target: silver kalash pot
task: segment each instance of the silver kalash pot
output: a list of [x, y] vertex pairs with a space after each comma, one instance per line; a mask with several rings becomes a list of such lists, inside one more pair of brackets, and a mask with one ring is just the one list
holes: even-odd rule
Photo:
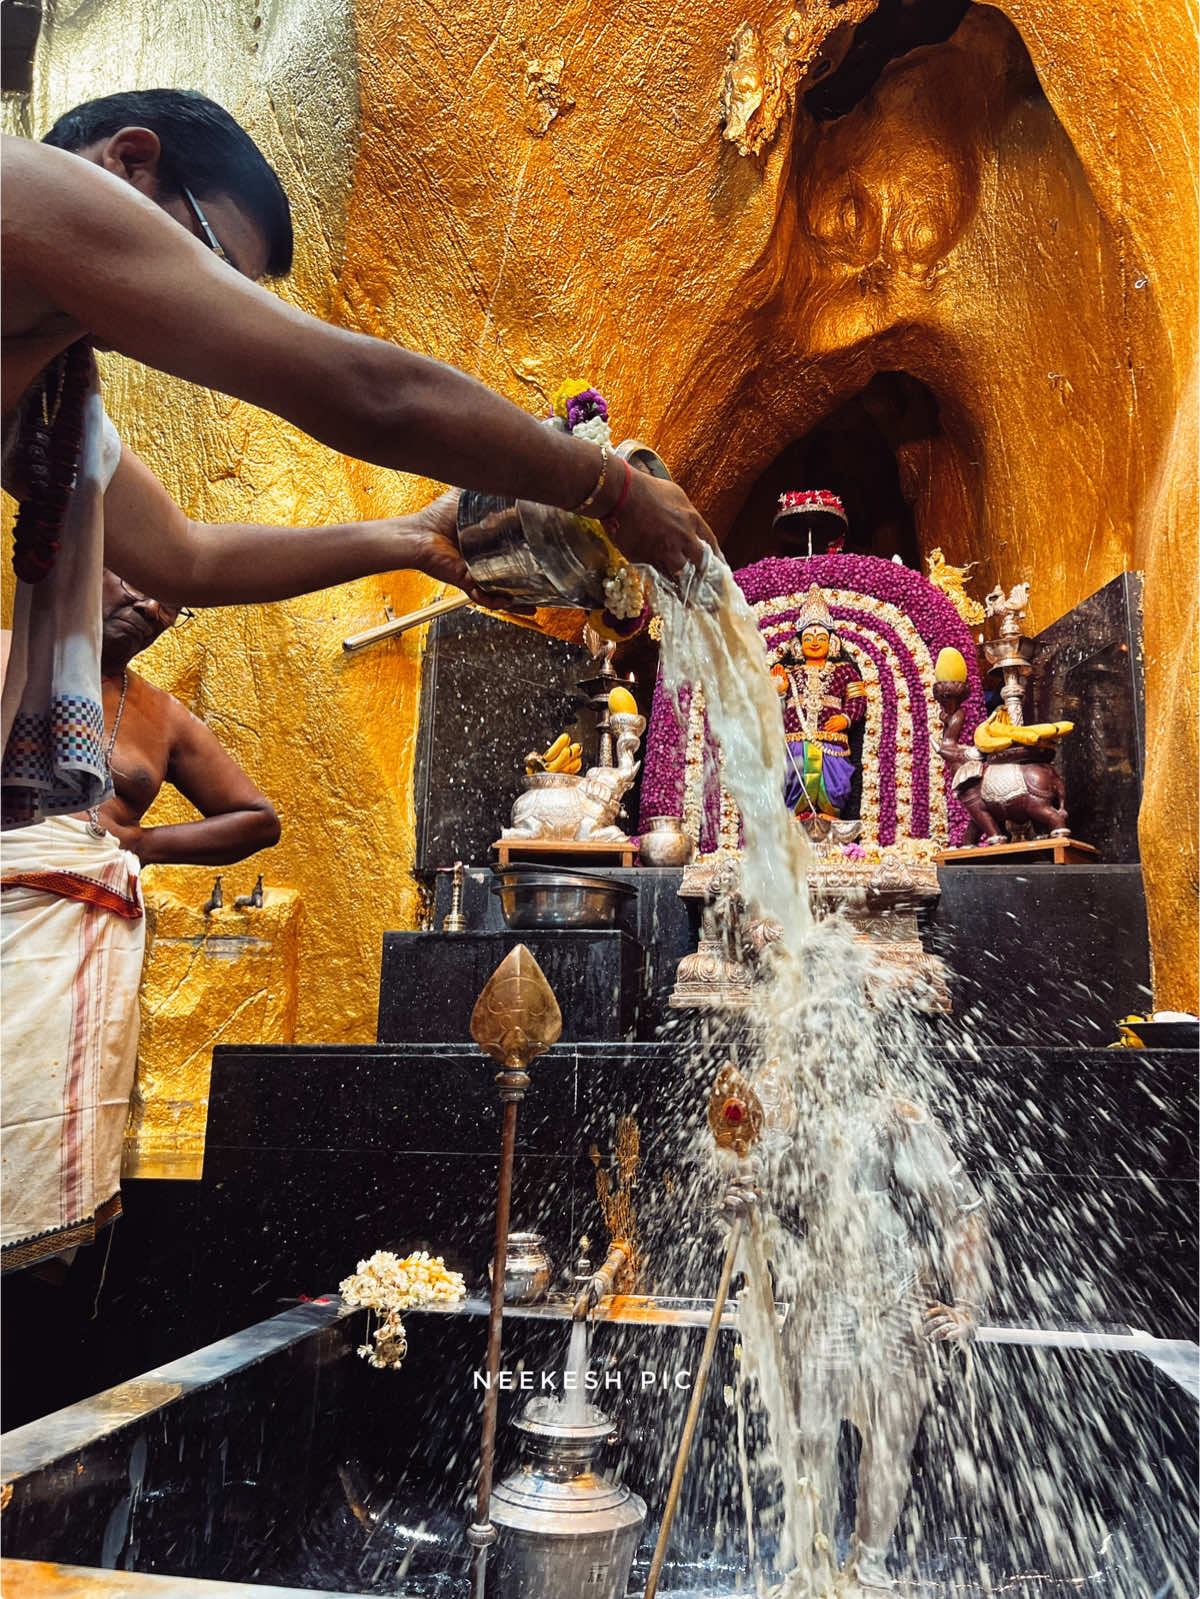
[[[558, 508], [467, 490], [460, 495], [457, 524], [460, 548], [475, 583], [498, 603], [515, 602], [531, 605], [596, 609], [604, 606], [604, 584], [611, 556], [609, 548], [585, 519]], [[635, 439], [616, 446], [615, 454], [649, 475], [670, 480], [670, 472], [655, 451]]]
[[[544, 1298], [551, 1279], [553, 1268], [551, 1259], [545, 1249], [543, 1236], [533, 1232], [510, 1232], [508, 1236], [504, 1274], [504, 1303], [518, 1305], [535, 1303]], [[493, 1267], [489, 1264], [488, 1273], [490, 1281], [493, 1275]]]
[[646, 1515], [646, 1504], [627, 1488], [600, 1476], [591, 1463], [613, 1433], [612, 1423], [593, 1405], [582, 1407], [583, 1421], [564, 1425], [560, 1401], [546, 1395], [532, 1400], [515, 1426], [522, 1435], [526, 1457], [521, 1467], [494, 1489], [489, 1516], [500, 1532], [488, 1563], [488, 1599], [623, 1599]]

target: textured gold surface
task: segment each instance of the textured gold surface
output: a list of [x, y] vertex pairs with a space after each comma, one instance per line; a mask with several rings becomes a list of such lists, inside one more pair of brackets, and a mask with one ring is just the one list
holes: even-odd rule
[[[565, 371], [586, 371], [604, 390], [625, 431], [651, 440], [722, 532], [777, 453], [884, 370], [903, 370], [926, 384], [939, 402], [942, 435], [901, 447], [899, 465], [923, 554], [938, 545], [952, 564], [978, 560], [974, 591], [1031, 578], [1035, 632], [1128, 566], [1146, 569], [1149, 781], [1142, 830], [1160, 1004], [1194, 1006], [1196, 520], [1189, 489], [1195, 450], [1176, 415], [1191, 374], [1196, 328], [1193, 18], [1183, 0], [1096, 9], [1074, 0], [1021, 0], [974, 8], [951, 40], [896, 61], [863, 103], [837, 122], [817, 126], [783, 81], [845, 43], [828, 32], [824, 6], [803, 9], [813, 35], [784, 40], [791, 10], [719, 0], [630, 0], [615, 31], [609, 9], [575, 0], [505, 12], [456, 0], [435, 10], [398, 0], [340, 10], [322, 0], [274, 9], [169, 6], [148, 19], [130, 0], [97, 0], [49, 15], [38, 64], [34, 127], [81, 96], [139, 82], [198, 82], [242, 114], [280, 164], [306, 239], [292, 296], [307, 307], [455, 362], [536, 410]], [[398, 577], [258, 611], [225, 611], [158, 645], [151, 674], [203, 714], [280, 808], [285, 836], [262, 867], [304, 899], [297, 1038], [338, 1042], [373, 1036], [381, 931], [415, 923], [411, 763], [420, 643], [412, 636], [343, 661], [339, 637], [435, 596], [425, 581]], [[196, 515], [310, 521], [415, 505], [420, 486], [336, 458], [247, 407], [121, 371], [108, 390], [123, 430]], [[761, 154], [743, 157], [722, 134], [718, 105], [742, 24], [753, 27], [779, 81]], [[159, 872], [156, 880], [198, 905], [211, 880], [203, 873]], [[750, 94], [739, 103], [745, 128], [767, 127]], [[260, 863], [232, 872], [226, 890], [247, 890]]]
[[142, 1020], [137, 1073], [123, 1155], [122, 1172], [125, 1177], [192, 1179], [201, 1176], [213, 1045], [231, 1043], [285, 1044], [294, 1041], [298, 998], [298, 962], [301, 909], [299, 895], [287, 890], [267, 890], [262, 908], [235, 909], [228, 893], [225, 907], [207, 914], [167, 893], [148, 891], [149, 945], [140, 999]]
[[[268, 889], [286, 884], [308, 906], [300, 985], [299, 1036], [333, 1041], [374, 1037], [382, 929], [414, 925], [417, 901], [407, 870], [413, 851], [411, 754], [419, 667], [419, 634], [352, 660], [342, 657], [340, 637], [383, 619], [387, 601], [400, 613], [436, 596], [434, 585], [408, 575], [359, 582], [329, 593], [275, 606], [214, 611], [138, 660], [138, 669], [189, 704], [273, 800], [284, 824], [277, 849], [225, 872], [227, 906], [264, 871]], [[296, 210], [297, 269], [283, 293], [314, 313], [334, 315], [358, 129], [357, 68], [352, 18], [345, 8], [315, 0], [275, 7], [171, 4], [148, 14], [123, 0], [61, 8], [48, 21], [38, 59], [32, 122], [38, 132], [73, 102], [118, 88], [181, 84], [210, 92], [246, 123], [278, 168]], [[254, 409], [113, 359], [106, 361], [106, 400], [126, 440], [158, 473], [190, 516], [211, 520], [318, 523], [396, 511], [428, 497], [414, 482], [343, 460]], [[147, 888], [198, 907], [212, 888], [212, 870], [155, 867], [146, 874]], [[147, 970], [147, 994], [162, 994], [152, 1027], [165, 1028], [171, 980], [154, 972]], [[191, 813], [179, 798], [166, 794], [147, 818], [151, 823], [181, 820]], [[264, 1041], [249, 1010], [233, 1042]], [[191, 1052], [191, 1011], [178, 1018], [181, 1048]]]

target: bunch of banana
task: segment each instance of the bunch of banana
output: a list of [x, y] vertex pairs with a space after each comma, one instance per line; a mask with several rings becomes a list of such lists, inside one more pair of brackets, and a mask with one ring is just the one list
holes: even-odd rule
[[1116, 1022], [1120, 1036], [1118, 1042], [1107, 1047], [1112, 1048], [1131, 1048], [1140, 1049], [1145, 1047], [1142, 1039], [1135, 1030], [1137, 1026], [1150, 1019], [1139, 1015], [1130, 1015]]
[[1059, 738], [1073, 731], [1073, 722], [1062, 721], [1018, 726], [1011, 721], [1006, 707], [1000, 707], [976, 728], [973, 736], [976, 749], [982, 754], [1000, 753], [1014, 746], [1050, 748]]
[[568, 734], [563, 732], [545, 752], [530, 752], [525, 759], [525, 771], [529, 775], [539, 772], [552, 772], [573, 775], [580, 774], [582, 747], [580, 743], [572, 743]]

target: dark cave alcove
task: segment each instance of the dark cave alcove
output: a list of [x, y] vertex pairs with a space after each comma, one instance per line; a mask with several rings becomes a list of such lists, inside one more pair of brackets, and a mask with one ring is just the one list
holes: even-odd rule
[[768, 556], [807, 554], [790, 530], [772, 525], [780, 493], [790, 490], [826, 488], [841, 498], [849, 523], [844, 549], [889, 559], [898, 554], [907, 566], [920, 567], [920, 556], [911, 506], [904, 498], [896, 452], [905, 444], [938, 436], [941, 430], [937, 399], [928, 387], [905, 372], [878, 372], [863, 389], [822, 418], [805, 434], [785, 447], [754, 483], [721, 544], [731, 567], [738, 568]]

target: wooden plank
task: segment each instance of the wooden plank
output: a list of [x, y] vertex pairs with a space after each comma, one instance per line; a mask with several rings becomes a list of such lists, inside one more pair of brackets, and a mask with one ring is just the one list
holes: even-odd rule
[[506, 866], [515, 860], [556, 860], [567, 865], [572, 858], [586, 862], [618, 864], [624, 867], [633, 867], [638, 849], [631, 839], [620, 843], [600, 843], [589, 841], [567, 841], [500, 839], [493, 843], [499, 866]]
[[985, 864], [1001, 859], [1010, 864], [1030, 863], [1071, 864], [1085, 864], [1099, 859], [1099, 853], [1093, 846], [1071, 838], [1049, 838], [1030, 841], [1017, 841], [999, 845], [966, 847], [942, 851], [937, 855], [937, 864]]

